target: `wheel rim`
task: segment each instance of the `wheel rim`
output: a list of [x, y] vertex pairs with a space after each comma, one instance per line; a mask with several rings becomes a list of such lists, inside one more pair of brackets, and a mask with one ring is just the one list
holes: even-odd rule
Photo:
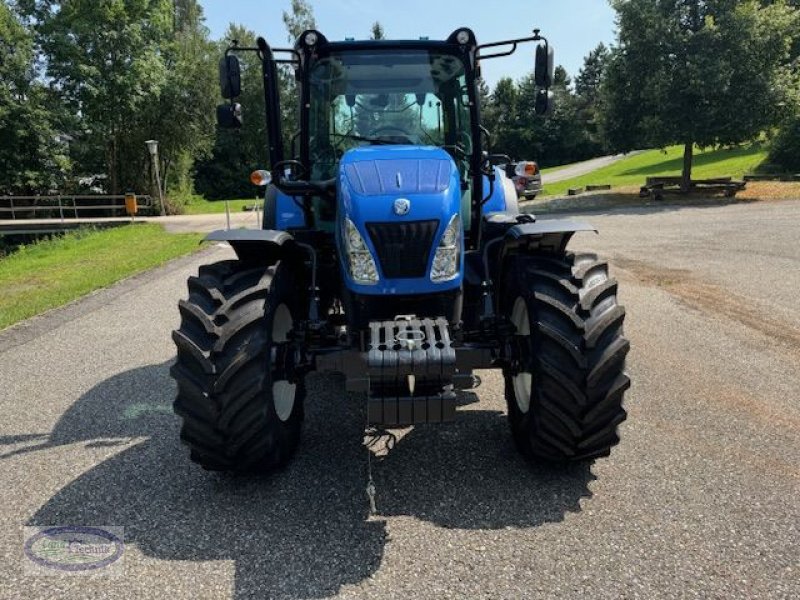
[[[512, 380], [515, 399], [518, 409], [523, 413], [527, 413], [529, 409], [532, 390], [532, 373], [520, 371], [518, 374], [513, 376]], [[527, 304], [524, 298], [518, 297], [515, 302], [512, 312], [511, 319], [517, 330], [517, 335], [530, 338], [530, 320], [528, 312]]]
[[[272, 391], [272, 399], [277, 416], [283, 422], [287, 421], [290, 417], [293, 411], [296, 395], [296, 390], [297, 386], [284, 379], [273, 380]], [[280, 304], [276, 309], [273, 316], [272, 327], [272, 344], [286, 343], [288, 340], [288, 334], [291, 330], [293, 326], [293, 321], [291, 313], [285, 304]], [[280, 374], [282, 377], [286, 374]]]

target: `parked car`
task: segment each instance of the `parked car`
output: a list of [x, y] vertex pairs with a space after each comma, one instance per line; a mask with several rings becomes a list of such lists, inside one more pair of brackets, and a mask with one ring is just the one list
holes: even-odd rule
[[533, 200], [542, 190], [542, 185], [541, 174], [538, 165], [535, 161], [521, 161], [506, 165], [506, 174], [514, 183], [518, 197], [527, 200]]

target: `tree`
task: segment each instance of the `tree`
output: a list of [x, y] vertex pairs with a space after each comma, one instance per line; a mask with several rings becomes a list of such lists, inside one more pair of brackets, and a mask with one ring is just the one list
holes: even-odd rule
[[[795, 0], [789, 3], [794, 7], [793, 17], [798, 24], [793, 30], [793, 42], [789, 57], [781, 70], [778, 87], [782, 93], [782, 118], [773, 138], [770, 142], [770, 151], [769, 155], [770, 163], [783, 170], [796, 173], [800, 171], [800, 0]], [[771, 1], [764, 3], [770, 5], [776, 3]]]
[[585, 57], [583, 66], [575, 79], [576, 118], [580, 121], [586, 133], [587, 140], [592, 146], [592, 153], [601, 153], [603, 149], [602, 135], [599, 129], [599, 122], [602, 109], [600, 92], [601, 86], [610, 55], [608, 48], [601, 43]]
[[769, 158], [771, 163], [785, 171], [800, 173], [800, 57], [796, 57], [783, 71], [781, 82], [781, 88], [784, 92], [784, 114], [777, 131], [770, 144]]
[[602, 42], [584, 58], [584, 64], [575, 79], [575, 93], [587, 102], [592, 103], [596, 101], [598, 97], [604, 71], [609, 59], [610, 53], [607, 47]]
[[[175, 0], [173, 35], [161, 46], [161, 53], [166, 69], [167, 76], [157, 101], [149, 105], [140, 128], [145, 135], [161, 141], [159, 151], [165, 188], [171, 188], [180, 193], [192, 192], [191, 174], [194, 162], [209, 155], [214, 142], [214, 116], [218, 87], [217, 66], [219, 58], [218, 46], [209, 40], [209, 30], [204, 26], [203, 12], [196, 0]], [[142, 146], [137, 145], [135, 150], [140, 151]]]
[[70, 168], [67, 152], [66, 137], [58, 135], [58, 127], [66, 117], [54, 93], [39, 80], [34, 67], [35, 61], [33, 37], [9, 5], [0, 2], [0, 194], [23, 194], [44, 193], [58, 186]]
[[89, 2], [81, 0], [19, 0], [20, 9], [35, 26], [37, 46], [46, 69], [45, 76], [61, 99], [61, 104], [73, 118], [69, 132], [70, 152], [85, 174], [94, 175], [103, 170], [107, 173], [107, 191], [114, 193], [148, 189], [150, 160], [144, 145], [146, 139], [158, 139], [165, 181], [180, 182], [179, 188], [190, 189], [189, 174], [192, 162], [210, 150], [215, 91], [216, 52], [203, 23], [203, 14], [197, 0], [136, 0]]
[[[131, 126], [159, 93], [168, 75], [159, 52], [159, 44], [169, 35], [173, 17], [173, 8], [170, 0], [127, 0], [123, 2], [87, 2], [79, 0], [25, 0], [20, 2], [36, 24], [39, 44], [47, 64], [47, 75], [59, 90], [65, 103], [73, 114], [80, 115], [83, 123], [81, 135], [97, 148], [103, 148], [111, 193], [118, 193], [137, 182], [131, 176], [131, 162], [122, 159], [128, 142], [136, 131]], [[139, 165], [145, 160], [143, 147], [137, 154]]]
[[385, 31], [383, 27], [380, 22], [376, 21], [372, 26], [371, 31], [371, 38], [369, 39], [376, 40], [381, 40], [385, 39]]
[[283, 12], [282, 18], [288, 34], [288, 41], [293, 44], [300, 36], [305, 31], [316, 28], [316, 24], [312, 5], [306, 0], [291, 0], [291, 10]]
[[[497, 130], [497, 124], [499, 117], [499, 112], [493, 100], [491, 88], [483, 78], [478, 79], [478, 94], [481, 118], [482, 125], [492, 134], [495, 134]], [[493, 135], [491, 139], [493, 145], [496, 141]]]
[[624, 152], [641, 146], [684, 145], [683, 190], [689, 190], [694, 145], [702, 147], [736, 144], [752, 139], [774, 122], [779, 97], [775, 84], [779, 69], [790, 48], [791, 11], [782, 3], [764, 7], [752, 0], [613, 0], [618, 17], [618, 41], [607, 66], [602, 91], [604, 135], [612, 149]]

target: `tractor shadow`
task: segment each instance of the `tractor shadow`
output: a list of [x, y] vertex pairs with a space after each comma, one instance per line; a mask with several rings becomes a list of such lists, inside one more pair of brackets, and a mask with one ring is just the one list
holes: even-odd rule
[[[587, 484], [594, 478], [588, 465], [560, 471], [527, 466], [514, 451], [503, 415], [495, 411], [465, 410], [454, 425], [418, 427], [406, 433], [386, 458], [373, 464], [378, 493], [378, 517], [369, 518], [366, 494], [366, 451], [361, 445], [365, 412], [357, 396], [346, 395], [340, 378], [319, 374], [310, 379], [303, 444], [288, 468], [265, 479], [207, 473], [189, 462], [187, 452], [178, 440], [179, 422], [170, 410], [175, 387], [168, 374], [169, 362], [127, 371], [104, 381], [80, 398], [62, 417], [48, 437], [30, 436], [30, 445], [15, 454], [74, 443], [101, 449], [134, 443], [71, 482], [42, 506], [28, 525], [99, 524], [125, 527], [125, 541], [145, 554], [161, 560], [201, 561], [220, 560], [235, 561], [235, 598], [255, 597], [319, 598], [337, 593], [343, 585], [360, 583], [379, 570], [387, 541], [387, 516], [408, 515], [449, 528], [479, 529], [524, 528], [562, 520], [567, 512], [580, 511], [580, 499], [591, 495]], [[467, 394], [463, 402], [476, 400]]]

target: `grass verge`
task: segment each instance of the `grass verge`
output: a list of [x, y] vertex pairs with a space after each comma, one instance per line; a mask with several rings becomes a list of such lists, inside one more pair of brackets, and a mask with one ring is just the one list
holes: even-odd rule
[[[650, 150], [629, 157], [585, 175], [550, 184], [545, 183], [544, 194], [549, 196], [566, 194], [569, 188], [584, 188], [588, 185], [597, 184], [609, 184], [615, 187], [644, 185], [647, 176], [676, 176], [682, 174], [683, 146], [673, 146], [662, 150]], [[730, 176], [734, 178], [740, 178], [746, 173], [754, 172], [766, 159], [767, 151], [759, 145], [721, 149], [696, 150], [692, 178], [701, 179]]]
[[[188, 215], [207, 214], [219, 214], [225, 212], [225, 200], [210, 201], [200, 196], [191, 196], [183, 207], [184, 213]], [[249, 199], [237, 199], [235, 200], [229, 200], [230, 209], [231, 213], [242, 212], [246, 206], [260, 205], [263, 200]]]
[[65, 304], [90, 292], [198, 249], [198, 243], [202, 236], [198, 234], [168, 234], [158, 224], [136, 224], [105, 230], [88, 229], [70, 233], [62, 237], [23, 246], [16, 252], [0, 260], [0, 329], [45, 311]]

